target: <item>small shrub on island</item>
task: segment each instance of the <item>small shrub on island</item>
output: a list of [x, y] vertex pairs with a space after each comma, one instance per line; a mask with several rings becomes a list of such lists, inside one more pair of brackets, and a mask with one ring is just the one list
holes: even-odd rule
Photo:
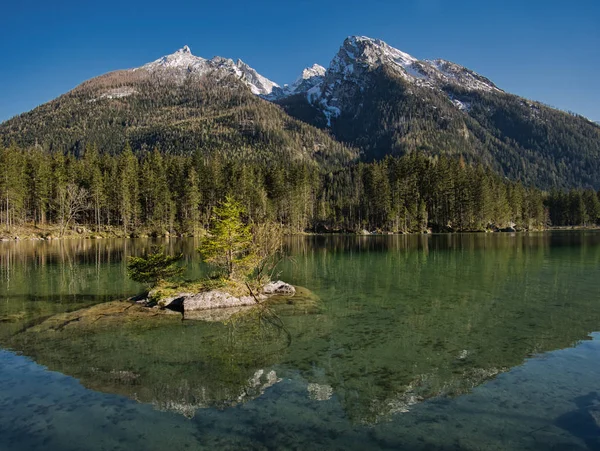
[[166, 255], [162, 249], [157, 246], [153, 246], [150, 253], [146, 253], [141, 257], [129, 257], [127, 265], [128, 276], [134, 281], [148, 285], [151, 288], [163, 282], [175, 279], [183, 274], [185, 268], [178, 266], [177, 263], [182, 258], [182, 254], [172, 256]]
[[[185, 269], [177, 265], [182, 255], [168, 256], [159, 248], [153, 248], [152, 252], [141, 257], [129, 257], [128, 274], [135, 281], [148, 284], [150, 289], [147, 299], [153, 304], [164, 305], [184, 297], [189, 298], [205, 293], [213, 293], [216, 297], [224, 295], [237, 298], [240, 303], [246, 302], [249, 297], [259, 303], [268, 296], [288, 293], [271, 287], [272, 291], [267, 293], [265, 289], [271, 281], [276, 267], [283, 257], [283, 229], [281, 225], [272, 223], [254, 224], [245, 222], [245, 210], [240, 202], [228, 196], [219, 206], [215, 207], [208, 235], [203, 238], [197, 250], [205, 261], [215, 269], [212, 275], [196, 281], [185, 281], [177, 280]], [[288, 291], [295, 290], [290, 285]]]

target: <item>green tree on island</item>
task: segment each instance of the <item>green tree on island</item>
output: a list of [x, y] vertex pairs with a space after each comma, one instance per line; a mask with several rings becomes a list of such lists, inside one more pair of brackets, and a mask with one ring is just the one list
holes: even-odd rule
[[241, 204], [228, 195], [222, 203], [214, 208], [210, 232], [202, 241], [198, 250], [205, 262], [216, 266], [224, 272], [228, 279], [239, 278], [246, 276], [253, 270], [256, 263], [257, 256], [255, 252], [251, 225], [244, 224], [241, 217], [246, 212]]
[[129, 257], [127, 265], [128, 276], [133, 280], [137, 282], [147, 284], [153, 287], [164, 281], [172, 279], [179, 276], [184, 272], [185, 268], [178, 266], [177, 263], [182, 257], [182, 253], [174, 256], [166, 255], [162, 249], [157, 246], [153, 246], [151, 252], [145, 254], [141, 257]]

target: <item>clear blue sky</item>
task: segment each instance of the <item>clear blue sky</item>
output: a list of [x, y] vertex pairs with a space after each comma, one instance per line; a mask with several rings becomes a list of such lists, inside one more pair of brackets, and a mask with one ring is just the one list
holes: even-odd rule
[[420, 0], [320, 1], [214, 0], [210, 2], [105, 0], [101, 2], [20, 0], [4, 2], [1, 11], [0, 32], [0, 121], [29, 110], [71, 89], [84, 80], [112, 70], [139, 66], [188, 44], [194, 54], [205, 57], [220, 56], [242, 59], [267, 77], [280, 84], [292, 82], [303, 68], [317, 62], [326, 67], [347, 35], [363, 35], [378, 38], [420, 59], [444, 58], [466, 66], [488, 77], [504, 90], [566, 110], [572, 110], [600, 122], [600, 2], [596, 0]]

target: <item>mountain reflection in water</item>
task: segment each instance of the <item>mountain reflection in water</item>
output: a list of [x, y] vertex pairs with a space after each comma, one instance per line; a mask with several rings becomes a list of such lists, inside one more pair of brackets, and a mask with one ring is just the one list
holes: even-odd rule
[[[3, 302], [0, 311], [4, 347], [16, 350], [53, 370], [75, 377], [85, 386], [101, 392], [114, 393], [192, 418], [214, 409], [234, 409], [272, 393], [294, 402], [301, 395], [307, 403], [338, 404], [350, 425], [384, 425], [390, 422], [415, 421], [425, 412], [464, 405], [471, 397], [455, 398], [481, 386], [475, 397], [543, 362], [542, 353], [572, 347], [600, 328], [598, 266], [600, 262], [600, 234], [594, 232], [500, 235], [462, 235], [366, 237], [292, 237], [288, 244], [293, 259], [283, 265], [281, 279], [311, 289], [319, 299], [315, 307], [302, 308], [284, 303], [272, 306], [291, 338], [250, 314], [221, 324], [161, 317], [147, 321], [113, 322], [103, 319], [83, 328], [73, 323], [60, 332], [44, 329], [42, 319], [54, 314], [79, 309], [99, 302], [133, 295], [140, 288], [125, 279], [124, 257], [140, 253], [150, 244], [149, 240], [1, 244], [0, 252]], [[531, 414], [531, 441], [549, 433], [569, 435], [594, 450], [598, 426], [594, 419], [596, 400], [585, 398], [543, 424]], [[164, 242], [173, 251], [183, 251], [189, 265], [188, 277], [203, 273], [191, 239]], [[555, 367], [552, 377], [568, 373]], [[452, 421], [440, 418], [436, 428]], [[552, 387], [558, 400], [561, 390]], [[505, 379], [497, 376], [511, 370]], [[34, 326], [22, 330], [24, 322]]]

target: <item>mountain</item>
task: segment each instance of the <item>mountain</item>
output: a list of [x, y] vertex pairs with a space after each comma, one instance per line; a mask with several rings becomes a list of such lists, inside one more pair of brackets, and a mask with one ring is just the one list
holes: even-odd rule
[[301, 75], [290, 85], [285, 85], [284, 88], [275, 87], [270, 93], [263, 96], [267, 99], [272, 100], [276, 100], [298, 94], [305, 93], [315, 87], [319, 87], [322, 83], [327, 69], [317, 64], [304, 69]]
[[377, 39], [353, 36], [345, 40], [327, 68], [316, 64], [308, 68], [291, 84], [281, 87], [241, 61], [217, 57], [207, 59], [193, 55], [188, 47], [137, 68], [109, 73], [85, 82], [65, 95], [0, 125], [0, 143], [38, 144], [47, 149], [81, 151], [87, 144], [94, 143], [105, 151], [119, 152], [127, 141], [136, 149], [158, 148], [171, 153], [221, 152], [235, 158], [267, 160], [276, 157], [312, 161], [329, 167], [343, 165], [359, 157], [367, 161], [417, 152], [433, 157], [448, 155], [489, 166], [503, 176], [545, 189], [556, 187], [592, 187], [600, 190], [600, 127], [581, 116], [563, 112], [506, 92], [485, 77], [465, 67], [443, 59], [420, 60]]
[[348, 37], [325, 72], [312, 78], [313, 82], [288, 92], [275, 89], [267, 97], [282, 106], [290, 115], [323, 128], [328, 128], [337, 139], [360, 148], [366, 160], [380, 159], [389, 154], [400, 155], [416, 151], [435, 156], [441, 154], [460, 155], [469, 161], [483, 162], [505, 176], [544, 188], [575, 186], [600, 188], [600, 129], [581, 116], [572, 115], [505, 92], [487, 78], [467, 68], [445, 60], [420, 60], [379, 40], [365, 37]]
[[234, 158], [265, 161], [276, 158], [315, 162], [326, 166], [342, 164], [357, 159], [358, 151], [334, 140], [328, 133], [291, 117], [279, 107], [261, 98], [279, 87], [242, 61], [215, 57], [209, 60], [192, 55], [190, 48], [186, 46], [174, 53], [134, 69], [116, 71], [88, 80], [67, 93], [26, 113], [0, 124], [0, 144], [14, 142], [23, 146], [41, 145], [45, 149], [80, 153], [88, 144], [96, 144], [100, 150], [112, 153], [119, 153], [129, 141], [132, 148], [140, 150], [156, 148], [168, 153], [188, 154], [199, 150], [205, 153], [218, 152]]
[[170, 55], [165, 56], [153, 62], [147, 64], [133, 71], [145, 71], [156, 76], [166, 79], [173, 79], [181, 83], [190, 76], [201, 76], [212, 72], [220, 77], [233, 76], [239, 79], [248, 86], [253, 94], [262, 95], [267, 95], [271, 93], [274, 88], [280, 88], [277, 84], [269, 80], [262, 76], [255, 70], [239, 59], [235, 62], [231, 59], [222, 58], [217, 56], [209, 60], [196, 56], [192, 54], [190, 48], [186, 45], [181, 49]]
[[[492, 91], [503, 92], [489, 80], [463, 67], [445, 60], [420, 61], [410, 55], [392, 47], [381, 40], [354, 36], [346, 39], [338, 54], [333, 59], [328, 70], [312, 73], [306, 68], [301, 78], [313, 81], [309, 84], [297, 85], [292, 91], [277, 90], [271, 95], [266, 97], [276, 100], [295, 94], [306, 94], [309, 103], [320, 106], [328, 120], [337, 117], [345, 110], [352, 109], [357, 95], [355, 90], [362, 91], [366, 88], [370, 72], [381, 67], [386, 67], [405, 80], [419, 87], [440, 88], [449, 84], [454, 84], [469, 90]], [[465, 109], [469, 107], [453, 99], [458, 109]], [[346, 90], [349, 86], [355, 89]]]

